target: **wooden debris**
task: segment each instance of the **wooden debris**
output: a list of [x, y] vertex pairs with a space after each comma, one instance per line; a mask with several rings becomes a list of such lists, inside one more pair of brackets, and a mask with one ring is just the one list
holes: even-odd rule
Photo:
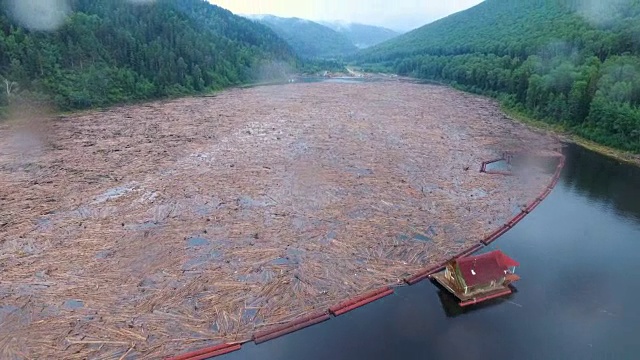
[[392, 285], [473, 245], [513, 216], [514, 207], [531, 202], [549, 181], [549, 174], [535, 167], [525, 176], [493, 176], [476, 171], [484, 160], [527, 149], [554, 150], [559, 142], [504, 119], [495, 102], [442, 87], [391, 82], [352, 84], [299, 84], [226, 91], [213, 98], [199, 97], [128, 106], [43, 120], [41, 132], [17, 122], [0, 125], [0, 358], [156, 358], [211, 344], [244, 341], [267, 324], [279, 324], [383, 286]]

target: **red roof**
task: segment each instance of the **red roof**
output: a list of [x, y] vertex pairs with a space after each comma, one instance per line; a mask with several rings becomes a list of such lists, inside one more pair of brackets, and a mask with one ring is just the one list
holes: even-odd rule
[[509, 257], [499, 250], [498, 250], [475, 256], [464, 257], [456, 260], [458, 267], [467, 286], [474, 286], [488, 283], [494, 280], [498, 280], [504, 277], [509, 267], [519, 266], [519, 263]]

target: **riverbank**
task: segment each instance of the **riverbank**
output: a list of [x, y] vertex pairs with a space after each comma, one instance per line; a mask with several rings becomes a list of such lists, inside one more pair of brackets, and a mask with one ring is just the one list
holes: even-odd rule
[[[640, 167], [640, 154], [636, 154], [606, 146], [584, 138], [576, 134], [559, 124], [553, 124], [532, 118], [528, 115], [515, 110], [501, 103], [501, 110], [515, 120], [539, 130], [543, 130], [557, 137], [563, 142], [576, 144], [585, 148], [619, 161]], [[477, 92], [470, 91], [463, 86], [452, 86], [450, 83], [414, 77], [399, 76], [389, 73], [387, 76], [396, 80], [414, 83], [431, 84], [449, 87], [472, 94], [478, 94]], [[495, 97], [482, 94], [479, 94], [494, 99], [499, 102]]]
[[[308, 73], [298, 73], [281, 79], [251, 82], [234, 85], [219, 89], [172, 96], [149, 99], [132, 100], [121, 103], [115, 103], [105, 107], [93, 107], [81, 109], [64, 110], [56, 109], [50, 104], [40, 103], [33, 103], [26, 101], [18, 105], [10, 106], [0, 106], [0, 123], [4, 123], [14, 121], [21, 121], [32, 118], [55, 117], [66, 117], [93, 112], [102, 111], [118, 107], [140, 105], [155, 102], [168, 101], [190, 97], [215, 97], [217, 94], [234, 89], [247, 89], [255, 87], [282, 85], [303, 81], [306, 79], [318, 79], [318, 81], [325, 79], [321, 75]], [[351, 77], [347, 71], [343, 75], [346, 77]]]
[[575, 144], [600, 154], [622, 162], [635, 165], [640, 167], [640, 155], [627, 152], [615, 149], [592, 141], [581, 137], [573, 133], [560, 125], [555, 125], [539, 120], [534, 119], [522, 113], [503, 105], [501, 108], [508, 116], [515, 120], [523, 123], [537, 129], [543, 130], [556, 136], [563, 142]]

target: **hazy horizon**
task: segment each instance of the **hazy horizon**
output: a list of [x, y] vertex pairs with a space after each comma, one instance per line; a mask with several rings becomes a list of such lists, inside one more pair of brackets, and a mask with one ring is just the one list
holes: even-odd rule
[[397, 0], [390, 6], [387, 2], [378, 0], [302, 0], [298, 1], [288, 0], [207, 0], [211, 3], [222, 7], [240, 15], [273, 15], [281, 17], [296, 17], [316, 21], [337, 21], [352, 22], [380, 26], [400, 31], [408, 31], [452, 14], [469, 8], [482, 2], [484, 0], [458, 0], [445, 3], [431, 0]]

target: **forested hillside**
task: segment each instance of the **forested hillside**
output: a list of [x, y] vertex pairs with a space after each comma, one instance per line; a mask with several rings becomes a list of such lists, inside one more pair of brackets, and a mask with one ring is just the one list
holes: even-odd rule
[[[75, 109], [109, 105], [115, 103], [208, 91], [267, 77], [280, 75], [289, 66], [296, 66], [297, 59], [290, 47], [272, 31], [265, 26], [235, 15], [203, 0], [158, 0], [154, 2], [135, 0], [70, 0], [69, 11], [60, 26], [50, 31], [25, 27], [15, 12], [16, 5], [8, 0], [0, 0], [0, 86], [0, 108], [23, 101], [50, 103], [62, 109]], [[38, 4], [34, 5], [34, 17], [43, 16]]]
[[322, 24], [327, 26], [347, 37], [356, 47], [362, 49], [370, 47], [391, 39], [399, 35], [399, 33], [389, 29], [377, 26], [367, 25], [355, 23], [331, 22], [322, 22]]
[[420, 28], [360, 53], [359, 60], [371, 69], [393, 71], [403, 75], [448, 82], [468, 90], [492, 95], [501, 98], [505, 104], [529, 115], [572, 130], [582, 136], [607, 145], [640, 153], [640, 0], [616, 0], [608, 1], [586, 0], [487, 0], [478, 6]]
[[305, 58], [323, 58], [325, 59], [338, 58], [357, 52], [356, 46], [344, 35], [324, 25], [312, 21], [296, 18], [283, 18], [269, 15], [253, 16], [256, 20], [267, 25], [290, 44], [297, 54]]

